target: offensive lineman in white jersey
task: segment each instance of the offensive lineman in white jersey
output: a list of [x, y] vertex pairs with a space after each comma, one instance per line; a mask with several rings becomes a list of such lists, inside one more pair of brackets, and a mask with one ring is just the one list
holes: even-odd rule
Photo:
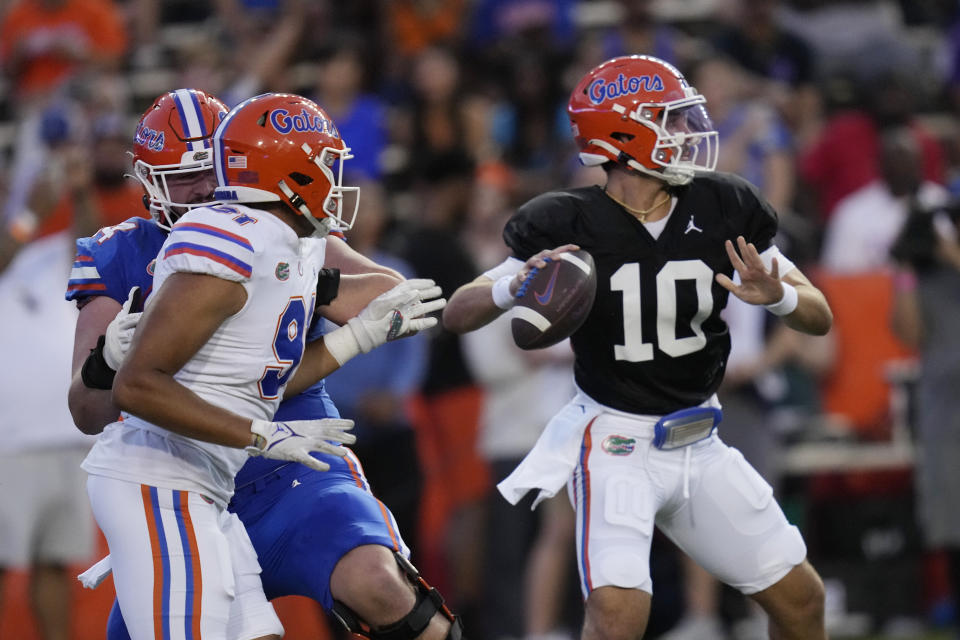
[[[342, 215], [342, 162], [351, 156], [328, 116], [313, 103], [296, 95], [268, 94], [243, 102], [223, 119], [213, 139], [220, 197], [261, 203], [256, 209], [238, 205], [197, 209], [180, 218], [157, 257], [154, 287], [129, 353], [113, 384], [113, 402], [125, 412], [122, 421], [106, 428], [83, 465], [91, 475], [88, 488], [95, 515], [110, 547], [117, 594], [132, 640], [144, 638], [190, 638], [279, 637], [283, 629], [262, 592], [256, 556], [240, 521], [224, 509], [233, 491], [233, 477], [249, 454], [293, 460], [323, 471], [328, 465], [308, 455], [311, 450], [344, 455], [336, 443], [352, 443], [349, 420], [316, 420], [270, 423], [281, 397], [298, 393], [355, 355], [407, 333], [433, 326], [437, 319], [418, 317], [444, 306], [443, 300], [420, 301], [440, 294], [431, 281], [407, 281], [377, 298], [348, 324], [304, 348], [305, 334], [313, 317], [317, 273], [324, 261], [324, 235], [334, 227], [349, 227], [355, 213]], [[264, 145], [261, 131], [269, 125], [274, 146]]]

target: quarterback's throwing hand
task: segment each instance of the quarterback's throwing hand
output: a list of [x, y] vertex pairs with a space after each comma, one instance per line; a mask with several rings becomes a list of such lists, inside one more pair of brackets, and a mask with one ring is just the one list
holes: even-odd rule
[[542, 269], [546, 267], [548, 260], [556, 260], [561, 253], [579, 250], [579, 246], [574, 244], [565, 244], [553, 249], [543, 250], [534, 255], [529, 258], [518, 272], [510, 283], [510, 293], [514, 295], [530, 274], [533, 269]]
[[254, 436], [254, 443], [244, 449], [249, 455], [298, 462], [318, 471], [329, 471], [329, 465], [313, 457], [310, 453], [316, 451], [342, 457], [346, 456], [346, 449], [336, 443], [351, 444], [357, 440], [353, 434], [347, 433], [354, 425], [353, 420], [339, 419], [307, 420], [279, 422], [269, 422], [262, 420], [252, 420], [251, 431]]
[[738, 253], [729, 239], [724, 243], [729, 258], [740, 279], [739, 285], [722, 273], [716, 275], [716, 282], [745, 302], [756, 305], [764, 305], [774, 303], [783, 297], [783, 288], [779, 276], [779, 267], [776, 259], [773, 259], [772, 267], [768, 272], [754, 244], [746, 242], [743, 236], [737, 236]]
[[139, 287], [132, 287], [120, 311], [109, 324], [106, 329], [103, 350], [103, 357], [108, 366], [116, 372], [123, 362], [129, 349], [138, 323], [142, 313], [131, 311], [141, 307], [141, 295]]

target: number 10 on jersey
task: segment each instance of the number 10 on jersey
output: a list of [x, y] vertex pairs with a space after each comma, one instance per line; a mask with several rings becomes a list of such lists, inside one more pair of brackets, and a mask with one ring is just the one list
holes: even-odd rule
[[[668, 261], [656, 275], [655, 307], [656, 311], [656, 342], [659, 349], [671, 357], [680, 357], [702, 349], [707, 341], [701, 325], [713, 312], [712, 284], [714, 276], [713, 272], [703, 261], [699, 260]], [[610, 290], [622, 292], [624, 344], [614, 344], [615, 359], [632, 362], [648, 361], [654, 359], [654, 343], [645, 341], [642, 332], [642, 294], [641, 287], [639, 263], [624, 263], [610, 278]], [[677, 338], [677, 281], [691, 280], [695, 283], [697, 310], [689, 323], [693, 335]]]

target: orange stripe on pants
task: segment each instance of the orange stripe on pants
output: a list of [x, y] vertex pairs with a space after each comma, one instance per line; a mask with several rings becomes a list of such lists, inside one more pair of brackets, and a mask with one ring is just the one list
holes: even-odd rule
[[154, 573], [153, 590], [154, 638], [162, 638], [162, 622], [163, 618], [162, 605], [162, 587], [163, 583], [162, 568], [162, 562], [159, 541], [158, 523], [154, 520], [152, 502], [150, 494], [150, 487], [141, 484], [141, 489], [153, 560]]
[[184, 523], [184, 527], [187, 533], [191, 559], [191, 570], [194, 588], [191, 606], [193, 640], [201, 640], [202, 574], [198, 547], [191, 517], [189, 511], [188, 498], [189, 494], [184, 491], [180, 491], [181, 513]]

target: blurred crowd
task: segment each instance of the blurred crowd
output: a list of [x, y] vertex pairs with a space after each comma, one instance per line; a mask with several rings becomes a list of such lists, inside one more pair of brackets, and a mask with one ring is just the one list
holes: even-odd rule
[[[358, 225], [347, 237], [360, 251], [407, 274], [436, 279], [447, 294], [505, 258], [501, 227], [518, 204], [547, 189], [602, 182], [603, 172], [578, 165], [565, 112], [569, 91], [585, 71], [613, 56], [648, 53], [674, 63], [703, 95], [720, 136], [720, 170], [738, 173], [753, 182], [780, 213], [779, 247], [828, 295], [837, 321], [828, 338], [805, 338], [775, 323], [761, 309], [729, 306], [733, 350], [721, 398], [727, 416], [720, 435], [736, 447], [783, 493], [788, 516], [799, 524], [829, 589], [828, 611], [843, 634], [957, 624], [948, 576], [960, 574], [960, 405], [960, 306], [960, 248], [958, 231], [960, 184], [960, 6], [948, 0], [255, 0], [0, 0], [0, 294], [5, 306], [61, 299], [66, 280], [31, 278], [23, 253], [57, 234], [74, 239], [146, 212], [127, 155], [137, 118], [159, 93], [184, 86], [202, 89], [232, 105], [264, 91], [290, 91], [312, 98], [330, 114], [355, 157], [345, 165], [345, 182], [362, 186]], [[329, 391], [344, 415], [357, 420], [360, 453], [375, 491], [388, 503], [419, 556], [414, 559], [464, 615], [471, 639], [568, 637], [578, 625], [572, 547], [572, 513], [564, 502], [510, 510], [493, 489], [531, 445], [569, 389], [567, 352], [523, 354], [510, 345], [507, 326], [495, 323], [482, 334], [462, 338], [440, 331], [368, 355], [329, 380]], [[682, 569], [664, 540], [650, 636], [704, 617], [742, 638], [754, 637], [730, 622], [757, 617], [689, 567]], [[21, 390], [30, 384], [14, 361], [0, 388], [0, 404], [51, 403]], [[27, 412], [4, 412], [0, 420], [0, 454], [18, 456], [37, 444], [28, 438], [6, 437]], [[0, 352], [27, 359], [22, 335], [6, 316], [0, 323]], [[61, 425], [41, 446], [78, 447], [77, 438]], [[0, 554], [0, 570], [18, 565]], [[84, 560], [54, 556], [51, 564]]]

